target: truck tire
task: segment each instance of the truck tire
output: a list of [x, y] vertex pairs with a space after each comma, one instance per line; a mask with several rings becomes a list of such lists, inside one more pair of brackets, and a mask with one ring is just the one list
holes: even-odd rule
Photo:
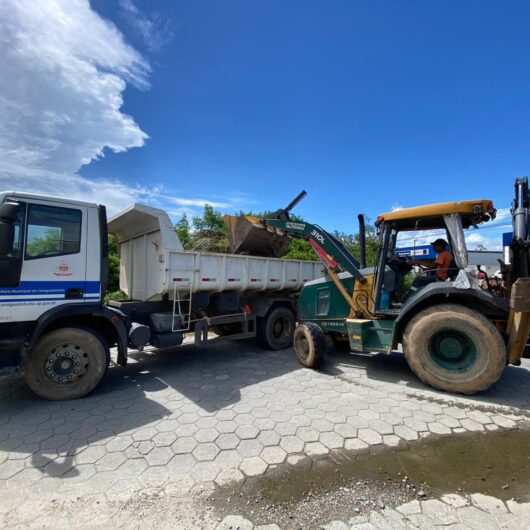
[[279, 306], [270, 310], [264, 318], [259, 319], [257, 333], [259, 341], [265, 346], [273, 350], [278, 350], [288, 348], [292, 346], [295, 323], [295, 317], [291, 309], [283, 306]]
[[324, 333], [319, 326], [313, 323], [304, 323], [297, 326], [295, 330], [293, 340], [295, 353], [298, 360], [302, 365], [311, 368], [318, 368], [325, 362], [327, 347]]
[[80, 398], [92, 391], [99, 383], [108, 369], [110, 358], [109, 349], [104, 340], [92, 329], [77, 327], [71, 327], [54, 330], [42, 336], [33, 349], [25, 369], [25, 379], [30, 388], [39, 396], [45, 399], [56, 401]]
[[499, 379], [506, 365], [506, 350], [502, 337], [494, 325], [484, 316], [476, 311], [457, 304], [445, 304], [432, 307], [416, 315], [407, 326], [403, 338], [403, 347], [406, 359], [410, 367], [421, 380], [432, 387], [453, 393], [472, 394], [486, 389]]

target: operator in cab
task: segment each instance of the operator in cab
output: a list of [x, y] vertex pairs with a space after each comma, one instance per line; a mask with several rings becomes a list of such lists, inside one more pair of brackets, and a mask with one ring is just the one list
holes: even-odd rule
[[414, 291], [423, 286], [438, 281], [445, 281], [449, 276], [448, 272], [453, 258], [452, 254], [447, 250], [448, 244], [446, 240], [440, 238], [431, 243], [437, 255], [436, 259], [433, 261], [415, 260], [407, 260], [408, 265], [416, 265], [428, 270], [426, 272], [416, 277], [412, 283], [411, 288]]

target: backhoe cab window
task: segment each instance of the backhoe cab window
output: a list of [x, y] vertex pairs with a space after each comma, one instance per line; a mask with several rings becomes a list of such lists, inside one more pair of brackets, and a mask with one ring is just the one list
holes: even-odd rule
[[26, 250], [25, 259], [33, 259], [78, 253], [80, 249], [81, 229], [81, 211], [72, 209], [33, 204], [29, 206], [28, 213]]

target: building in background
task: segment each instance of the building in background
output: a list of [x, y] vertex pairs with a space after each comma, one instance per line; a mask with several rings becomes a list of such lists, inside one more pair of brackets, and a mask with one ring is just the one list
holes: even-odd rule
[[[470, 266], [475, 266], [480, 265], [482, 270], [486, 272], [491, 277], [496, 271], [500, 270], [500, 265], [498, 260], [503, 260], [506, 262], [504, 251], [472, 250], [468, 250], [468, 261]], [[413, 258], [418, 260], [433, 261], [436, 257], [436, 253], [431, 245], [422, 245], [420, 246], [396, 248], [396, 255], [403, 258]], [[511, 240], [511, 233], [507, 239]], [[503, 245], [505, 240], [503, 236]], [[449, 245], [448, 250], [451, 250]]]

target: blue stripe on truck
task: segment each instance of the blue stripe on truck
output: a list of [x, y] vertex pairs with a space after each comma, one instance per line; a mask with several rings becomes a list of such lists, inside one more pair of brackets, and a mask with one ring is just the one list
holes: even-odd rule
[[83, 290], [84, 295], [97, 295], [100, 293], [101, 285], [99, 281], [77, 281], [24, 281], [20, 282], [19, 286], [15, 288], [0, 288], [0, 296], [34, 297], [40, 295], [44, 295], [57, 296], [64, 295], [67, 289], [78, 288]]

